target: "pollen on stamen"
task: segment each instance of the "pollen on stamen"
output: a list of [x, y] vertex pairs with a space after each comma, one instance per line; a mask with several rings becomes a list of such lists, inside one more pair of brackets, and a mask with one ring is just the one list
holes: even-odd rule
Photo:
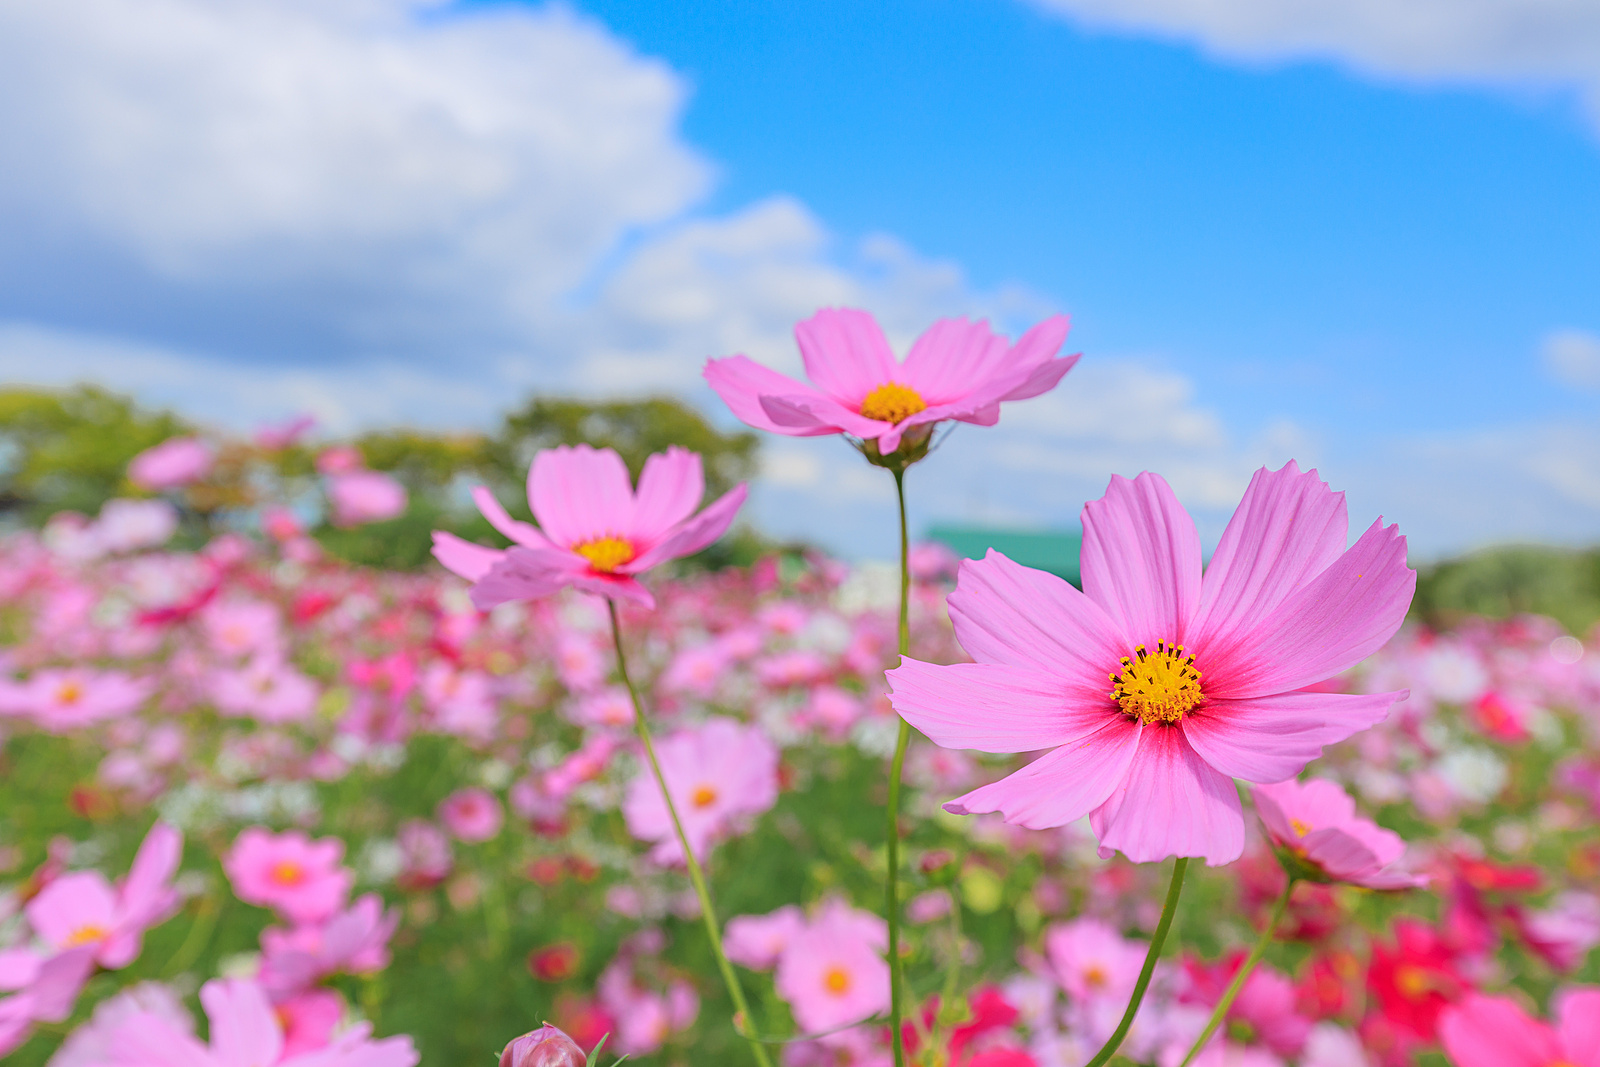
[[926, 409], [928, 405], [915, 389], [893, 382], [886, 382], [872, 390], [861, 402], [860, 414], [867, 418], [897, 424]]
[[631, 541], [618, 537], [605, 536], [577, 543], [571, 546], [573, 551], [587, 559], [594, 571], [608, 574], [632, 560], [637, 554]]
[[1109, 674], [1114, 686], [1111, 694], [1123, 712], [1147, 724], [1179, 722], [1202, 701], [1201, 674], [1194, 666], [1195, 656], [1186, 654], [1182, 645], [1169, 646], [1162, 640], [1153, 654], [1143, 645], [1136, 647], [1133, 656], [1120, 658], [1120, 670]]

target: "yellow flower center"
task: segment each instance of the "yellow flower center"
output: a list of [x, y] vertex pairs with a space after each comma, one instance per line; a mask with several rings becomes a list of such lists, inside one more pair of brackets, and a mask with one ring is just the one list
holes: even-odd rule
[[1434, 984], [1428, 973], [1422, 968], [1412, 965], [1402, 965], [1396, 969], [1394, 980], [1397, 988], [1407, 999], [1419, 999], [1434, 988]]
[[848, 991], [852, 983], [850, 973], [840, 966], [832, 966], [825, 972], [823, 980], [824, 988], [832, 995], [842, 995]]
[[636, 554], [634, 547], [628, 540], [616, 537], [606, 536], [574, 544], [571, 549], [588, 560], [593, 570], [602, 573], [612, 573], [620, 566], [632, 560]]
[[74, 705], [81, 699], [83, 692], [81, 685], [76, 682], [66, 682], [57, 689], [57, 702], [62, 705]]
[[1152, 654], [1142, 645], [1137, 648], [1134, 657], [1122, 657], [1120, 671], [1109, 675], [1115, 686], [1112, 695], [1123, 712], [1148, 724], [1178, 722], [1203, 700], [1200, 682], [1201, 674], [1194, 667], [1194, 656], [1185, 656], [1183, 647], [1158, 642], [1157, 650]]
[[875, 388], [863, 399], [859, 413], [866, 418], [897, 424], [905, 419], [926, 409], [928, 405], [915, 389], [893, 382], [887, 382]]
[[276, 883], [283, 886], [292, 886], [300, 884], [305, 878], [305, 870], [301, 865], [293, 861], [280, 861], [271, 868], [268, 876]]
[[1108, 984], [1109, 977], [1104, 968], [1097, 964], [1091, 964], [1084, 972], [1083, 977], [1085, 985], [1092, 989], [1102, 989]]
[[67, 938], [63, 946], [65, 948], [71, 948], [100, 941], [107, 937], [110, 931], [105, 927], [95, 924], [86, 924], [74, 930]]
[[1289, 823], [1297, 836], [1303, 837], [1312, 831], [1313, 827], [1309, 824], [1297, 818], [1292, 818]]
[[706, 808], [715, 802], [718, 796], [717, 791], [711, 786], [702, 784], [695, 789], [691, 796], [691, 804], [698, 809]]

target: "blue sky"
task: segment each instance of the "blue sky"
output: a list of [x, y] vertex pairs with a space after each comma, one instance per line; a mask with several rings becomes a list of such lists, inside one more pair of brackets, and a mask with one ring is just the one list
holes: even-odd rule
[[[1083, 363], [1052, 397], [1012, 407], [997, 430], [964, 429], [931, 461], [916, 516], [1037, 526], [1068, 523], [1111, 473], [1164, 470], [1212, 540], [1254, 466], [1299, 458], [1351, 493], [1353, 521], [1398, 517], [1423, 558], [1503, 540], [1600, 541], [1600, 11], [1533, 26], [1515, 0], [1418, 0], [1407, 21], [1366, 0], [1127, 0], [819, 0], [808, 5], [591, 0], [566, 7], [394, 0], [243, 0], [222, 10], [191, 0], [85, 23], [64, 3], [0, 13], [0, 225], [0, 374], [41, 383], [95, 377], [230, 427], [312, 410], [334, 431], [396, 420], [443, 426], [486, 424], [511, 396], [536, 388], [609, 394], [668, 389], [717, 412], [695, 373], [704, 357], [739, 351], [793, 370], [792, 322], [824, 302], [872, 306], [902, 344], [937, 314], [986, 313], [1016, 331], [1050, 310], [1070, 311]], [[762, 525], [858, 554], [887, 552], [887, 486], [837, 442], [774, 441], [754, 511]]]

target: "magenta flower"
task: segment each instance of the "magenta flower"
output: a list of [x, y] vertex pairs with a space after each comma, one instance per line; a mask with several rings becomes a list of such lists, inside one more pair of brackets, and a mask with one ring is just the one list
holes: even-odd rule
[[1280, 783], [1254, 786], [1252, 793], [1256, 809], [1275, 846], [1288, 852], [1291, 869], [1315, 881], [1343, 882], [1378, 890], [1396, 890], [1428, 885], [1428, 877], [1391, 869], [1405, 853], [1405, 843], [1398, 835], [1356, 815], [1354, 802], [1337, 784], [1320, 778], [1301, 783], [1291, 779]]
[[1488, 996], [1474, 992], [1445, 1010], [1439, 1020], [1439, 1038], [1455, 1067], [1600, 1067], [1600, 988], [1574, 988], [1557, 997], [1555, 1026], [1530, 1018], [1513, 998], [1501, 996]]
[[541, 451], [534, 459], [528, 481], [528, 501], [539, 528], [513, 519], [485, 487], [474, 489], [474, 501], [494, 528], [514, 542], [505, 552], [476, 545], [441, 530], [434, 533], [434, 555], [445, 567], [472, 582], [472, 602], [483, 611], [507, 601], [547, 596], [567, 586], [653, 608], [654, 599], [636, 576], [661, 563], [698, 552], [719, 538], [730, 526], [748, 491], [741, 483], [697, 515], [695, 509], [705, 492], [701, 456], [675, 446], [646, 460], [635, 493], [621, 457], [612, 450], [579, 445]]
[[[657, 750], [663, 775], [695, 856], [703, 859], [710, 845], [733, 831], [737, 823], [770, 809], [778, 795], [778, 751], [758, 726], [747, 726], [725, 718], [712, 718], [697, 729], [678, 732], [659, 743]], [[660, 787], [649, 773], [640, 773], [631, 783], [622, 807], [630, 831], [641, 840], [657, 842], [651, 856], [659, 863], [683, 863], [683, 856]]]
[[825, 1031], [866, 1019], [889, 1008], [889, 969], [881, 954], [887, 946], [887, 926], [880, 917], [856, 910], [841, 901], [830, 901], [810, 923], [790, 937], [778, 960], [774, 984], [779, 995], [789, 1004], [801, 1031]]
[[198, 439], [186, 437], [169, 439], [138, 454], [129, 464], [127, 473], [130, 481], [135, 485], [148, 491], [158, 491], [180, 487], [205, 477], [212, 467], [212, 456], [208, 447]]
[[165, 920], [176, 910], [180, 898], [170, 884], [181, 858], [182, 834], [163, 822], [154, 823], [137, 853], [126, 879], [114, 889], [98, 871], [73, 872], [54, 879], [29, 902], [24, 912], [33, 931], [56, 953], [87, 945], [95, 945], [94, 962], [111, 970], [126, 967], [141, 953], [144, 930]]
[[476, 787], [457, 790], [439, 802], [437, 813], [439, 820], [454, 837], [466, 843], [482, 843], [497, 836], [503, 824], [504, 812], [498, 800], [485, 790]]
[[777, 373], [741, 355], [707, 361], [704, 378], [740, 419], [755, 428], [796, 437], [846, 433], [865, 441], [876, 440], [878, 453], [886, 456], [900, 448], [902, 437], [920, 427], [951, 419], [981, 425], [996, 424], [1001, 402], [1032, 397], [1052, 389], [1080, 357], [1054, 358], [1068, 331], [1068, 318], [1054, 315], [1030, 329], [1014, 347], [982, 321], [940, 319], [917, 339], [903, 362], [898, 362], [871, 313], [849, 309], [824, 309], [796, 326], [796, 336], [811, 386]]
[[407, 490], [395, 479], [386, 473], [362, 469], [330, 475], [327, 485], [327, 493], [332, 506], [332, 520], [335, 526], [350, 527], [393, 519], [404, 512], [408, 501]]
[[238, 898], [248, 903], [273, 908], [296, 924], [318, 923], [329, 918], [343, 906], [353, 880], [351, 873], [339, 865], [345, 849], [342, 841], [331, 837], [312, 842], [304, 833], [294, 830], [275, 835], [261, 827], [250, 827], [241, 832], [223, 865]]
[[1136, 862], [1202, 855], [1213, 866], [1239, 857], [1245, 840], [1242, 812], [1233, 778], [1266, 784], [1295, 777], [1322, 749], [1380, 721], [1405, 692], [1357, 695], [1304, 691], [1355, 664], [1383, 645], [1402, 623], [1416, 584], [1398, 528], [1375, 522], [1348, 551], [1344, 497], [1291, 462], [1279, 471], [1258, 470], [1203, 576], [1196, 528], [1163, 479], [1153, 474], [1113, 479], [1106, 495], [1083, 509], [1082, 592], [1053, 575], [1019, 566], [997, 552], [963, 564], [949, 607], [957, 638], [976, 663], [938, 666], [908, 659], [889, 673], [895, 710], [941, 746], [1000, 752], [1053, 751], [1002, 780], [945, 804], [952, 813], [1002, 812], [1008, 822], [1032, 828], [1057, 827], [1087, 815], [1104, 853], [1119, 850]]

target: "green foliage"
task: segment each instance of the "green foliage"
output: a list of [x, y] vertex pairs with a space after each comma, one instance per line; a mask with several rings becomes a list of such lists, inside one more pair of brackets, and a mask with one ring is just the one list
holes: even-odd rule
[[1600, 620], [1600, 549], [1572, 550], [1533, 546], [1511, 546], [1489, 549], [1420, 569], [1413, 614], [1442, 629], [1471, 614], [1502, 618], [1523, 612], [1553, 616], [1575, 634], [1580, 634]]

